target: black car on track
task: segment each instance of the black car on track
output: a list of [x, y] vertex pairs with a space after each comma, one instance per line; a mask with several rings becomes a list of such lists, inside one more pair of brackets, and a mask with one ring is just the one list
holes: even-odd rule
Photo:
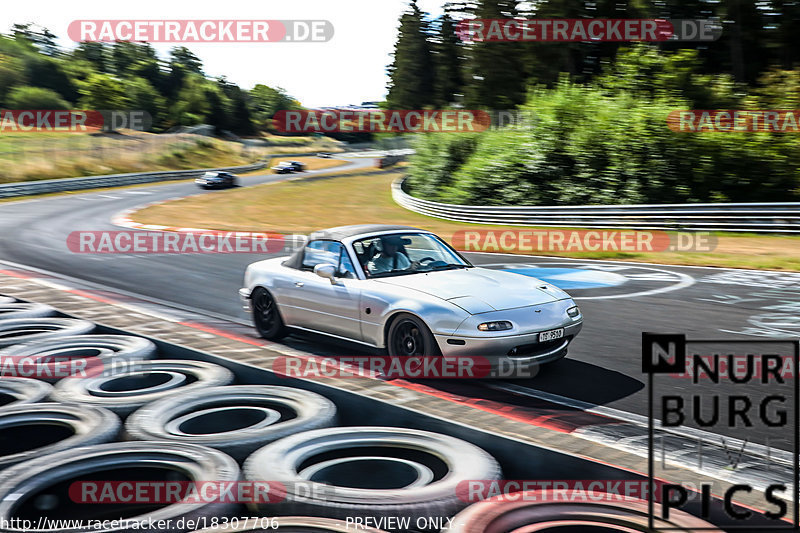
[[302, 172], [305, 170], [305, 166], [302, 162], [296, 161], [283, 161], [271, 169], [278, 174], [286, 174], [298, 172]]
[[202, 188], [207, 189], [216, 188], [214, 189], [237, 187], [239, 186], [239, 179], [233, 174], [225, 172], [207, 172], [195, 180], [195, 183]]

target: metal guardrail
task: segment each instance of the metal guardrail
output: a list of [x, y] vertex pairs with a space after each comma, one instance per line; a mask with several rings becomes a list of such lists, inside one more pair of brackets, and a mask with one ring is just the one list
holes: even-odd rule
[[392, 183], [392, 194], [396, 203], [405, 208], [418, 213], [442, 219], [472, 223], [551, 227], [600, 228], [620, 228], [658, 230], [678, 230], [800, 234], [800, 203], [793, 202], [771, 203], [727, 203], [612, 205], [582, 206], [520, 206], [516, 207], [455, 205], [430, 201], [411, 196], [404, 189], [405, 178], [401, 178]]
[[248, 165], [230, 167], [206, 169], [148, 172], [107, 175], [22, 182], [9, 183], [0, 185], [0, 198], [4, 198], [89, 189], [112, 187], [162, 181], [194, 178], [210, 171], [241, 172], [247, 172], [261, 169], [267, 166], [267, 162], [262, 161]]

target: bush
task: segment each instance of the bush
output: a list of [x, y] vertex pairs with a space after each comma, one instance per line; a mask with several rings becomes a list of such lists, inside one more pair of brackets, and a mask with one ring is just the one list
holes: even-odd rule
[[551, 205], [708, 202], [792, 201], [800, 199], [800, 181], [796, 162], [800, 151], [791, 134], [759, 133], [695, 133], [673, 132], [667, 127], [666, 118], [670, 111], [693, 108], [689, 101], [676, 96], [659, 92], [645, 94], [616, 89], [612, 94], [604, 87], [578, 85], [564, 79], [553, 89], [538, 88], [532, 91], [523, 110], [535, 113], [537, 119], [532, 127], [511, 127], [474, 135], [456, 134], [430, 134], [418, 140], [409, 179], [410, 191], [417, 196], [451, 203], [501, 205]]
[[8, 99], [8, 108], [13, 109], [28, 109], [45, 110], [68, 109], [70, 105], [59, 94], [52, 90], [38, 87], [30, 87], [24, 86], [14, 88], [9, 92]]

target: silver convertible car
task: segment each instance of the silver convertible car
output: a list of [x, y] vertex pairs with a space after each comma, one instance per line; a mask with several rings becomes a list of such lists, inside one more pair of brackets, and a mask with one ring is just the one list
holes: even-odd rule
[[387, 350], [389, 356], [495, 356], [491, 360], [519, 366], [535, 366], [565, 357], [569, 344], [581, 330], [583, 319], [579, 308], [566, 292], [544, 281], [518, 274], [476, 267], [433, 233], [412, 227], [380, 225], [357, 225], [333, 228], [311, 234], [304, 247], [291, 256], [258, 261], [247, 267], [240, 296], [260, 335], [267, 339], [276, 340], [295, 330], [320, 333]]

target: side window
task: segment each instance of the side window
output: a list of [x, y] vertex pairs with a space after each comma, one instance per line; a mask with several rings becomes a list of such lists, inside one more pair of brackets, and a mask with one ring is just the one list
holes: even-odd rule
[[302, 270], [312, 270], [316, 265], [324, 263], [335, 265], [339, 265], [339, 250], [341, 244], [331, 241], [312, 241], [305, 247], [302, 266]]
[[323, 263], [337, 265], [337, 277], [348, 278], [356, 278], [355, 270], [345, 248], [341, 243], [333, 241], [318, 240], [310, 243], [305, 247], [302, 268], [304, 270], [312, 270], [317, 265]]
[[338, 276], [345, 278], [356, 278], [355, 270], [346, 249], [343, 245], [340, 245], [340, 252], [341, 252], [338, 270]]

